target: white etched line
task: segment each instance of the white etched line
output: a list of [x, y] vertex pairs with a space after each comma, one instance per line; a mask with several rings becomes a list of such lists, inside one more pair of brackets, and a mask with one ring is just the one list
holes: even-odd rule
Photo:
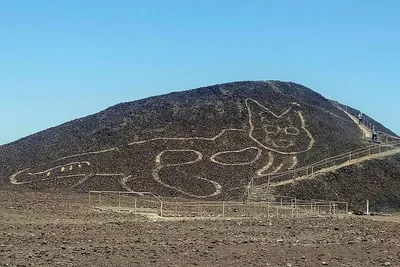
[[88, 167], [90, 164], [90, 162], [86, 161], [82, 161], [84, 162], [72, 162], [67, 164], [56, 166], [46, 170], [40, 172], [32, 173], [27, 173], [30, 175], [38, 175], [46, 173], [54, 170], [60, 168], [64, 167], [66, 165], [73, 164], [77, 164], [81, 165], [82, 164], [86, 164]]
[[222, 130], [219, 134], [213, 137], [208, 138], [206, 137], [200, 137], [176, 138], [157, 138], [146, 140], [133, 142], [128, 144], [130, 146], [138, 144], [142, 144], [150, 142], [167, 140], [178, 141], [198, 140], [213, 141], [222, 136], [225, 132], [230, 131], [235, 131], [246, 132], [245, 130], [241, 129], [229, 128], [231, 129], [226, 129]]
[[88, 155], [104, 153], [109, 152], [114, 152], [118, 151], [119, 153], [119, 149], [116, 147], [108, 149], [106, 149], [97, 151], [81, 153], [80, 154], [76, 154], [64, 157], [51, 162], [55, 162], [58, 161], [75, 157], [85, 156]]
[[297, 156], [293, 156], [292, 161], [293, 159], [293, 163], [288, 169], [288, 170], [292, 170], [293, 169], [297, 166], [298, 162]]
[[[241, 166], [253, 164], [255, 162], [260, 158], [262, 154], [262, 150], [260, 148], [256, 147], [249, 147], [240, 150], [232, 151], [228, 151], [220, 152], [213, 154], [210, 158], [211, 161], [217, 164], [225, 166]], [[255, 158], [254, 156], [254, 159], [250, 161], [238, 163], [226, 163], [216, 160], [216, 157], [227, 154], [236, 154], [241, 153], [246, 151], [249, 150], [257, 150], [257, 154]]]

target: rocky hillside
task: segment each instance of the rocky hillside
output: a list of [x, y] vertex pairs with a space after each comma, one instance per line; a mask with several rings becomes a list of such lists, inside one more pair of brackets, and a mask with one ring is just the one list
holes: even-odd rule
[[[256, 82], [237, 82], [217, 85], [119, 104], [93, 115], [63, 124], [0, 147], [0, 184], [5, 187], [60, 190], [69, 189], [78, 191], [99, 190], [149, 191], [161, 195], [214, 199], [240, 199], [252, 177], [259, 177], [303, 166], [328, 157], [365, 146], [362, 132], [346, 114], [321, 95], [299, 84], [276, 81], [260, 81]], [[379, 130], [394, 134], [382, 125]]]
[[359, 164], [348, 166], [333, 172], [322, 175], [314, 179], [303, 181], [294, 185], [290, 184], [276, 188], [276, 193], [286, 195], [296, 196], [301, 199], [329, 199], [333, 200], [340, 199], [344, 199], [350, 202], [350, 208], [357, 210], [365, 210], [366, 200], [370, 200], [370, 206], [371, 210], [376, 212], [400, 210], [400, 154], [376, 160], [370, 160]]

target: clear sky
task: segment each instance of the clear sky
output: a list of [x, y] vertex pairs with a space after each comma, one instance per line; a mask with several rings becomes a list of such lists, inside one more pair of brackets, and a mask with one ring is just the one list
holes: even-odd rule
[[70, 1], [38, 0], [1, 0], [0, 5], [0, 115], [1, 120], [0, 145], [67, 121], [97, 112], [117, 103], [140, 99], [145, 97], [220, 83], [242, 80], [262, 80], [273, 79], [301, 83], [328, 97], [362, 110], [396, 132], [400, 133], [399, 117], [400, 113], [400, 1], [392, 0], [291, 0], [179, 0], [93, 0]]

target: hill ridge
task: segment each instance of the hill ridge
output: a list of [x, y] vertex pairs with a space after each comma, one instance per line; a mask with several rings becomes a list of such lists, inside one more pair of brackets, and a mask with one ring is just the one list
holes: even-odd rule
[[245, 81], [217, 85], [168, 94], [131, 102], [121, 103], [89, 116], [71, 121], [4, 146], [0, 148], [0, 185], [10, 184], [10, 176], [15, 185], [40, 190], [73, 190], [84, 192], [91, 190], [126, 190], [152, 192], [158, 195], [216, 199], [240, 199], [251, 179], [306, 166], [328, 157], [365, 146], [365, 140], [359, 137], [359, 128], [350, 117], [336, 107], [333, 102], [299, 84], [276, 81]]

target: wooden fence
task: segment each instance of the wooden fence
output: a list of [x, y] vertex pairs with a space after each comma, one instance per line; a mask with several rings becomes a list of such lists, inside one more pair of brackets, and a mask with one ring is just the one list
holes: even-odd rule
[[164, 200], [151, 194], [109, 191], [89, 191], [89, 206], [97, 208], [129, 212], [135, 215], [141, 214], [142, 215], [151, 214], [163, 217], [191, 218], [219, 218], [223, 219], [232, 218], [259, 218], [282, 217], [290, 217], [311, 216], [344, 213], [348, 213], [348, 203], [335, 201], [313, 200], [308, 201], [292, 198], [282, 197], [278, 202], [265, 202], [261, 203], [257, 202], [248, 203], [236, 202], [204, 201], [188, 202], [190, 201], [178, 201]]

